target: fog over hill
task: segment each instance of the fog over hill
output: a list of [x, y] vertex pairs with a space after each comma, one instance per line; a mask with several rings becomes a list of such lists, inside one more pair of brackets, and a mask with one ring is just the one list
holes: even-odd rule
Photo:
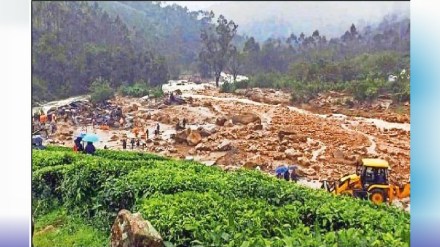
[[330, 38], [335, 37], [340, 37], [348, 28], [353, 22], [360, 29], [369, 25], [373, 26], [377, 24], [382, 20], [384, 16], [392, 14], [398, 18], [409, 17], [410, 13], [410, 2], [287, 2], [283, 1], [271, 2], [250, 2], [244, 1], [234, 2], [228, 1], [222, 2], [218, 1], [206, 2], [176, 2], [166, 2], [169, 4], [175, 3], [187, 7], [191, 10], [213, 10], [216, 15], [222, 14], [239, 24], [239, 33], [254, 36], [257, 40], [261, 41], [271, 37], [286, 37], [292, 33], [298, 34], [302, 32], [306, 34], [310, 34], [317, 29], [323, 34]]

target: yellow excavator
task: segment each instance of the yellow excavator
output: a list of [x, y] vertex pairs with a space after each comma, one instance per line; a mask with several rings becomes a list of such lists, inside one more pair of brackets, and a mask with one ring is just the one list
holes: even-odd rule
[[386, 202], [392, 203], [395, 198], [402, 199], [410, 196], [410, 182], [402, 186], [393, 185], [389, 183], [389, 172], [390, 168], [387, 161], [379, 159], [363, 159], [358, 164], [356, 174], [348, 174], [339, 179], [340, 180], [331, 182], [327, 180], [321, 181], [322, 185], [321, 188], [337, 195], [343, 195], [366, 199], [370, 199], [373, 203], [378, 204]]

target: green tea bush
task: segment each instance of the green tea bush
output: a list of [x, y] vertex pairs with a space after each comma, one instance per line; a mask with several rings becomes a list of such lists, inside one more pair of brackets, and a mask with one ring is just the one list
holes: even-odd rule
[[47, 150], [33, 152], [32, 194], [34, 201], [49, 209], [59, 204], [68, 210], [82, 216], [102, 231], [109, 229], [118, 211], [122, 209], [140, 210], [144, 217], [152, 222], [171, 245], [184, 246], [409, 246], [409, 214], [398, 209], [384, 205], [376, 206], [369, 201], [365, 201], [333, 195], [321, 190], [314, 190], [271, 177], [257, 171], [240, 170], [232, 172], [225, 172], [218, 168], [205, 166], [195, 162], [172, 160], [149, 154], [103, 150], [99, 150], [95, 156], [80, 154], [74, 154], [69, 150], [50, 146]]

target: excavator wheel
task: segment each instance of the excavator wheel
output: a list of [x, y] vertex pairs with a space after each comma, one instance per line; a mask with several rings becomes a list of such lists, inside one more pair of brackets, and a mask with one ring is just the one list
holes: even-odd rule
[[377, 205], [381, 204], [385, 202], [386, 202], [386, 196], [383, 190], [379, 189], [374, 189], [370, 192], [370, 196], [369, 197], [372, 202]]

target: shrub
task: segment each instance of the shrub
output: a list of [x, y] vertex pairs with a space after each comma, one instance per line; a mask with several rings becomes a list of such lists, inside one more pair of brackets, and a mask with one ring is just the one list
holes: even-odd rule
[[[270, 177], [260, 172], [243, 170], [231, 172], [225, 172], [220, 169], [193, 162], [164, 159], [153, 155], [105, 150], [94, 156], [76, 154], [72, 157], [61, 148], [49, 147], [48, 150], [33, 152], [35, 169], [32, 176], [32, 193], [35, 203], [44, 202], [46, 207], [52, 208], [58, 205], [89, 220], [94, 227], [107, 231], [120, 209], [137, 210], [155, 226], [168, 242], [168, 246], [190, 246], [194, 245], [215, 246], [409, 246], [409, 214], [398, 209], [383, 205], [377, 206], [368, 201], [336, 196], [320, 190], [314, 190]], [[41, 154], [46, 154], [48, 158], [42, 159]], [[46, 166], [45, 160], [50, 161]]]
[[231, 83], [225, 82], [221, 85], [220, 92], [225, 93], [229, 93], [234, 92], [236, 88], [234, 84], [235, 83]]
[[133, 85], [124, 85], [119, 88], [119, 92], [123, 95], [126, 96], [141, 97], [149, 94], [149, 89], [145, 83], [143, 82], [138, 82]]
[[92, 102], [97, 103], [105, 101], [113, 97], [114, 95], [114, 91], [110, 86], [109, 82], [100, 78], [99, 78], [93, 82], [90, 87], [91, 97]]

